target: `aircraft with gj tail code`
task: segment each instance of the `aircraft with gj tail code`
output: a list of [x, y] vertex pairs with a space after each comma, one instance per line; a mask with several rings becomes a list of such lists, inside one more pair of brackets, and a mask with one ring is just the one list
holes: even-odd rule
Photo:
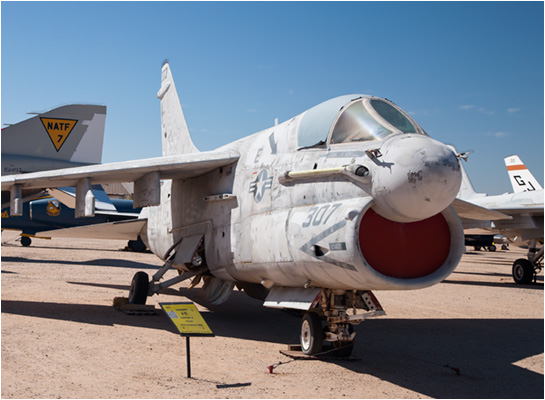
[[504, 158], [508, 173], [513, 189], [513, 193], [507, 193], [499, 195], [490, 195], [476, 192], [463, 166], [461, 166], [462, 182], [459, 198], [471, 203], [511, 216], [509, 220], [482, 221], [466, 220], [462, 221], [465, 228], [480, 228], [499, 233], [505, 236], [517, 244], [527, 244], [529, 249], [527, 259], [518, 259], [513, 262], [512, 275], [515, 283], [528, 284], [537, 279], [537, 275], [543, 268], [544, 249], [543, 245], [544, 239], [544, 192], [541, 186], [517, 155], [512, 155]]
[[[161, 106], [162, 157], [14, 176], [2, 177], [2, 188], [11, 190], [13, 200], [23, 188], [75, 185], [77, 189], [76, 212], [80, 216], [93, 215], [94, 201], [89, 189], [93, 183], [134, 182], [134, 205], [143, 208], [140, 218], [146, 220], [146, 226], [139, 232], [149, 249], [165, 262], [151, 279], [143, 272], [135, 273], [128, 298], [132, 303], [145, 303], [147, 296], [187, 279], [192, 279], [192, 287], [203, 280], [202, 291], [213, 304], [225, 301], [236, 286], [252, 297], [264, 300], [264, 306], [303, 310], [300, 337], [304, 354], [321, 353], [324, 342], [329, 342], [339, 355], [347, 356], [351, 353], [355, 336], [351, 326], [384, 312], [371, 290], [403, 290], [423, 288], [441, 282], [455, 269], [464, 251], [464, 236], [459, 216], [489, 220], [506, 216], [456, 199], [461, 180], [458, 155], [447, 146], [433, 139], [408, 115], [392, 102], [378, 97], [354, 94], [331, 99], [282, 123], [212, 151], [199, 152], [192, 142], [168, 63], [162, 66], [161, 87], [158, 94]], [[177, 269], [181, 275], [165, 281], [160, 280], [171, 267]]]

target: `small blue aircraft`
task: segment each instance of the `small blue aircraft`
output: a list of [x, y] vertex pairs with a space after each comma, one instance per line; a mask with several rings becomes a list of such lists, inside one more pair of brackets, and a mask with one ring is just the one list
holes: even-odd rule
[[[31, 245], [33, 237], [47, 239], [55, 235], [58, 231], [76, 227], [95, 225], [105, 223], [133, 220], [138, 217], [140, 209], [133, 209], [133, 200], [113, 199], [108, 199], [107, 207], [96, 210], [94, 217], [84, 218], [75, 218], [74, 210], [53, 196], [43, 198], [23, 203], [24, 212], [22, 216], [11, 216], [9, 206], [1, 209], [2, 220], [2, 230], [11, 230], [22, 231], [20, 240], [22, 245], [26, 247]], [[146, 247], [138, 237], [128, 240], [129, 249], [135, 251], [143, 251]]]

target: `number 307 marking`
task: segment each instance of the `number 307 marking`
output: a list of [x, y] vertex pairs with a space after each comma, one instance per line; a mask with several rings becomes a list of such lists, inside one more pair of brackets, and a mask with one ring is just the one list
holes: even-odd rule
[[326, 205], [319, 207], [312, 207], [310, 210], [306, 220], [302, 225], [303, 228], [309, 227], [310, 225], [317, 226], [322, 224], [326, 224], [331, 216], [341, 205], [340, 203], [332, 205]]

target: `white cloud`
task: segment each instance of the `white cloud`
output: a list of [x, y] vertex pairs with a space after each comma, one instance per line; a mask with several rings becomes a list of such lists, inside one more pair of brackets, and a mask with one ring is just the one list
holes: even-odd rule
[[470, 110], [475, 109], [479, 112], [484, 114], [493, 115], [495, 114], [495, 111], [490, 110], [485, 108], [486, 107], [478, 107], [474, 105], [470, 104], [466, 104], [468, 105], [462, 105], [458, 107], [462, 110]]
[[247, 112], [252, 113], [256, 113], [259, 112], [255, 109], [249, 109], [249, 108], [245, 110]]
[[520, 110], [520, 108], [515, 108], [515, 107], [513, 108], [508, 108], [507, 110], [509, 114], [513, 114], [519, 112]]
[[507, 132], [499, 131], [501, 132], [498, 132], [494, 133], [494, 136], [498, 138], [501, 138], [509, 136], [510, 134]]
[[490, 115], [494, 115], [495, 113], [495, 111], [492, 111], [487, 109], [483, 107], [480, 107], [478, 111], [482, 113]]

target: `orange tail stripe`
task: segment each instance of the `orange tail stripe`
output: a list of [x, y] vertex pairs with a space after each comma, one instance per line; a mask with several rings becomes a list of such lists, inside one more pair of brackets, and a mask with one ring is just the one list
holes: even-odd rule
[[520, 170], [528, 169], [524, 166], [526, 165], [521, 164], [523, 165], [517, 165], [507, 166], [507, 170], [509, 171]]

